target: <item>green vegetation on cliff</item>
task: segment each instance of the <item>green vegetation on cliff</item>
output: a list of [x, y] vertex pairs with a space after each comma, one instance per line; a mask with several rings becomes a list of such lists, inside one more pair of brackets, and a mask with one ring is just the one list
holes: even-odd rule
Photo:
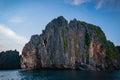
[[114, 44], [110, 41], [108, 39], [107, 44], [107, 53], [106, 57], [111, 60], [116, 59], [117, 56], [116, 51]]
[[[83, 26], [87, 26], [91, 28], [95, 33], [98, 37], [98, 38], [100, 41], [101, 42], [104, 44], [102, 45], [105, 49], [106, 47], [106, 57], [107, 61], [119, 60], [118, 56], [119, 58], [120, 56], [120, 47], [118, 46], [119, 47], [115, 47], [113, 43], [111, 41], [107, 41], [106, 37], [104, 33], [101, 28], [95, 25], [86, 23], [87, 22], [81, 22], [82, 27]], [[90, 46], [90, 36], [91, 38], [90, 34], [87, 33], [85, 36], [86, 40], [87, 41], [85, 41], [87, 46]]]
[[85, 26], [87, 23], [83, 21], [82, 21], [79, 23], [83, 26]]
[[86, 41], [85, 39], [86, 44], [88, 47], [89, 48], [91, 40], [91, 38], [90, 34], [86, 33], [85, 37]]
[[99, 39], [100, 41], [101, 39], [101, 43], [102, 41], [105, 45], [106, 41], [106, 37], [104, 33], [101, 28], [91, 24], [88, 25], [94, 30], [97, 35]]
[[64, 51], [65, 53], [68, 49], [68, 40], [64, 33], [64, 30], [62, 30], [62, 37], [64, 45]]
[[104, 33], [101, 28], [97, 26], [92, 24], [88, 24], [88, 23], [82, 21], [81, 24], [83, 26], [88, 26], [92, 29], [94, 30], [98, 37], [100, 41], [104, 43], [105, 45], [106, 43], [106, 37]]
[[120, 66], [120, 46], [117, 46], [115, 47], [117, 55], [116, 53], [117, 56], [117, 59]]
[[115, 47], [118, 54], [120, 54], [120, 46], [117, 46]]

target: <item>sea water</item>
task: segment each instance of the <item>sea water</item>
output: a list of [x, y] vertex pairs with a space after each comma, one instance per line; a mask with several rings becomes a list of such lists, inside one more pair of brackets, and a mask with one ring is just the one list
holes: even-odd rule
[[29, 71], [23, 70], [0, 70], [0, 80], [120, 80], [120, 71], [90, 71], [74, 70], [33, 70]]

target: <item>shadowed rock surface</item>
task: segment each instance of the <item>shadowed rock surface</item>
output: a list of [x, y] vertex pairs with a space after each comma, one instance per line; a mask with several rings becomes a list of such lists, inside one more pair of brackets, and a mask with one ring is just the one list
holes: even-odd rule
[[20, 59], [19, 52], [15, 50], [16, 51], [8, 50], [10, 51], [2, 52], [0, 54], [0, 69], [20, 69], [21, 68], [20, 63]]
[[[52, 20], [50, 23], [48, 23], [45, 29], [46, 30], [43, 30], [42, 34], [38, 35], [33, 35], [30, 40], [24, 47], [22, 53], [21, 67], [25, 69], [39, 69], [46, 68], [71, 69], [76, 69], [95, 70], [105, 70], [110, 68], [108, 67], [112, 64], [110, 62], [108, 65], [109, 58], [110, 57], [106, 55], [110, 52], [107, 50], [110, 46], [111, 48], [111, 45], [108, 46], [108, 41], [107, 41], [104, 33], [101, 29], [101, 28], [95, 25], [89, 24], [75, 19], [70, 21], [68, 24], [68, 21], [62, 16]], [[115, 60], [115, 58], [111, 58], [111, 62], [113, 60]], [[116, 67], [116, 63], [114, 67]], [[112, 49], [114, 47], [113, 45]], [[107, 56], [107, 60], [106, 58]], [[112, 68], [113, 70], [113, 67]], [[110, 69], [111, 71], [111, 68]]]

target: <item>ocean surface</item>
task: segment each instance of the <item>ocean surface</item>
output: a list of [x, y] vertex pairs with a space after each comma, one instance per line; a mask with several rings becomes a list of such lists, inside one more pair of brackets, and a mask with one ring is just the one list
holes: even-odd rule
[[74, 70], [35, 70], [31, 71], [19, 70], [0, 70], [0, 80], [120, 80], [120, 71], [106, 72], [107, 71], [102, 72], [104, 71], [98, 72], [94, 71], [90, 71]]

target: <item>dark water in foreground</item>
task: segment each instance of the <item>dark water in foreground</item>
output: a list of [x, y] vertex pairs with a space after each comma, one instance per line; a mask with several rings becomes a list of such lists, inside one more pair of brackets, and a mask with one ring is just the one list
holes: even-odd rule
[[120, 80], [120, 71], [108, 72], [101, 72], [89, 71], [73, 70], [41, 70], [43, 71], [38, 70], [40, 71], [36, 70], [32, 71], [16, 70], [4, 70], [0, 71], [0, 80]]

